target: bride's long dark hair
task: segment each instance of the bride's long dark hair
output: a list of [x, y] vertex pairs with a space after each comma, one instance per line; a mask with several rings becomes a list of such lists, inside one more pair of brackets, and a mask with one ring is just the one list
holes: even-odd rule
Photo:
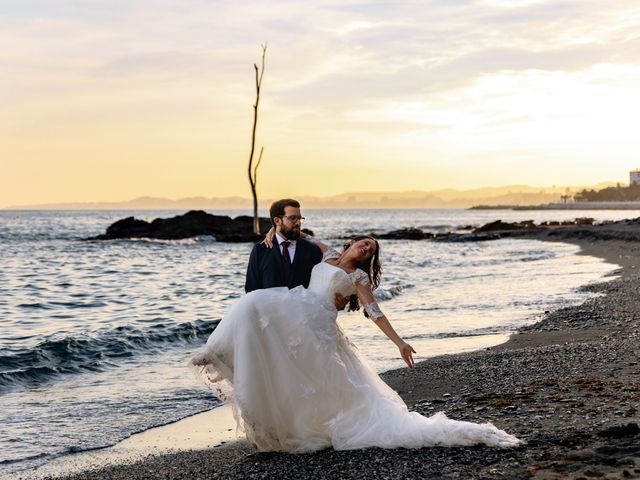
[[[380, 247], [378, 241], [373, 237], [366, 235], [363, 235], [354, 237], [343, 245], [343, 253], [355, 242], [366, 239], [372, 240], [376, 246], [374, 254], [365, 261], [356, 263], [356, 267], [367, 273], [372, 292], [377, 288], [378, 288], [382, 274], [382, 268], [380, 258]], [[360, 306], [358, 298], [356, 294], [349, 296], [349, 302], [348, 311], [356, 311], [360, 309]], [[364, 314], [366, 318], [370, 317], [365, 309]]]

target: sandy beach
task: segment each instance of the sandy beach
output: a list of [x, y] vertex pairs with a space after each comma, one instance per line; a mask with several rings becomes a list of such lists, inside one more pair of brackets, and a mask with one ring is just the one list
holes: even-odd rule
[[537, 235], [540, 239], [578, 243], [584, 254], [601, 257], [620, 266], [616, 278], [585, 288], [599, 295], [580, 305], [549, 312], [536, 324], [522, 329], [504, 344], [476, 352], [432, 358], [417, 364], [415, 368], [390, 371], [383, 374], [384, 381], [398, 391], [411, 409], [427, 415], [442, 411], [451, 418], [479, 422], [489, 421], [524, 440], [527, 444], [516, 449], [503, 450], [485, 447], [436, 448], [383, 450], [375, 448], [355, 451], [326, 450], [309, 454], [258, 453], [244, 441], [230, 442], [210, 449], [198, 443], [192, 451], [146, 453], [140, 458], [111, 464], [86, 462], [84, 471], [54, 478], [71, 480], [92, 479], [132, 479], [359, 478], [534, 478], [539, 479], [640, 478], [640, 288], [640, 226], [626, 225], [568, 229], [561, 233]]

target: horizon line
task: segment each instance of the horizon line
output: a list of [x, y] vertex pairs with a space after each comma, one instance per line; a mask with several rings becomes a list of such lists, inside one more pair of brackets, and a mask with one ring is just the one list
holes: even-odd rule
[[[305, 198], [310, 200], [327, 201], [342, 201], [340, 197], [359, 195], [388, 195], [435, 194], [447, 192], [463, 194], [473, 192], [518, 188], [529, 189], [525, 192], [511, 191], [501, 194], [527, 194], [540, 193], [551, 190], [553, 194], [556, 190], [571, 189], [586, 189], [608, 185], [617, 185], [621, 182], [604, 181], [594, 185], [556, 185], [546, 186], [519, 184], [513, 184], [462, 189], [451, 187], [429, 190], [349, 191], [331, 195], [322, 196], [310, 194], [294, 195], [279, 198]], [[233, 195], [229, 196], [210, 196], [198, 195], [174, 198], [148, 195], [141, 195], [127, 200], [108, 200], [88, 201], [82, 200], [62, 201], [28, 204], [17, 204], [0, 207], [0, 210], [83, 210], [92, 205], [94, 210], [106, 210], [113, 209], [120, 204], [128, 204], [141, 201], [181, 202], [198, 200], [203, 201], [252, 202], [252, 198], [248, 196]], [[269, 203], [274, 200], [275, 196], [269, 195], [257, 200], [261, 203]], [[146, 208], [127, 207], [123, 206], [122, 210], [143, 210]], [[226, 209], [238, 209], [245, 208], [244, 206], [234, 206]], [[454, 199], [465, 200], [471, 200], [464, 197], [457, 197]], [[397, 197], [389, 200], [399, 201], [402, 199]], [[156, 210], [159, 208], [155, 207], [147, 209]], [[413, 207], [417, 208], [429, 208], [427, 207]], [[407, 197], [413, 199], [416, 197]]]

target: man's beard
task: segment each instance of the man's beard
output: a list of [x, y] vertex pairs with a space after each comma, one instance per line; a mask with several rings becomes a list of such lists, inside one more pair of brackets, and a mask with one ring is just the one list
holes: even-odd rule
[[285, 227], [281, 227], [280, 233], [285, 239], [294, 241], [299, 239], [300, 237], [300, 229], [296, 228], [288, 229], [283, 228]]

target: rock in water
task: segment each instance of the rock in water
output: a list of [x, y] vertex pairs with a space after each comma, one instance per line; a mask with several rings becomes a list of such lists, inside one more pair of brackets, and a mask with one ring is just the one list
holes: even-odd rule
[[427, 238], [431, 238], [434, 236], [432, 234], [423, 232], [421, 229], [417, 228], [410, 227], [405, 229], [396, 230], [383, 234], [377, 235], [377, 238], [384, 239], [391, 239], [398, 240], [402, 239], [417, 240], [421, 240]]
[[[217, 241], [236, 242], [245, 242], [258, 241], [262, 236], [253, 233], [253, 217], [247, 216], [241, 216], [234, 219], [228, 216], [215, 215], [199, 210], [195, 210], [170, 218], [157, 218], [150, 222], [129, 217], [117, 221], [108, 227], [105, 234], [90, 238], [90, 240], [104, 240], [133, 238], [180, 239], [206, 235], [214, 236]], [[260, 218], [260, 231], [266, 233], [271, 226], [269, 218]]]
[[526, 228], [525, 226], [514, 223], [503, 222], [502, 220], [499, 220], [486, 224], [474, 230], [473, 233], [491, 232], [500, 231], [520, 230]]

